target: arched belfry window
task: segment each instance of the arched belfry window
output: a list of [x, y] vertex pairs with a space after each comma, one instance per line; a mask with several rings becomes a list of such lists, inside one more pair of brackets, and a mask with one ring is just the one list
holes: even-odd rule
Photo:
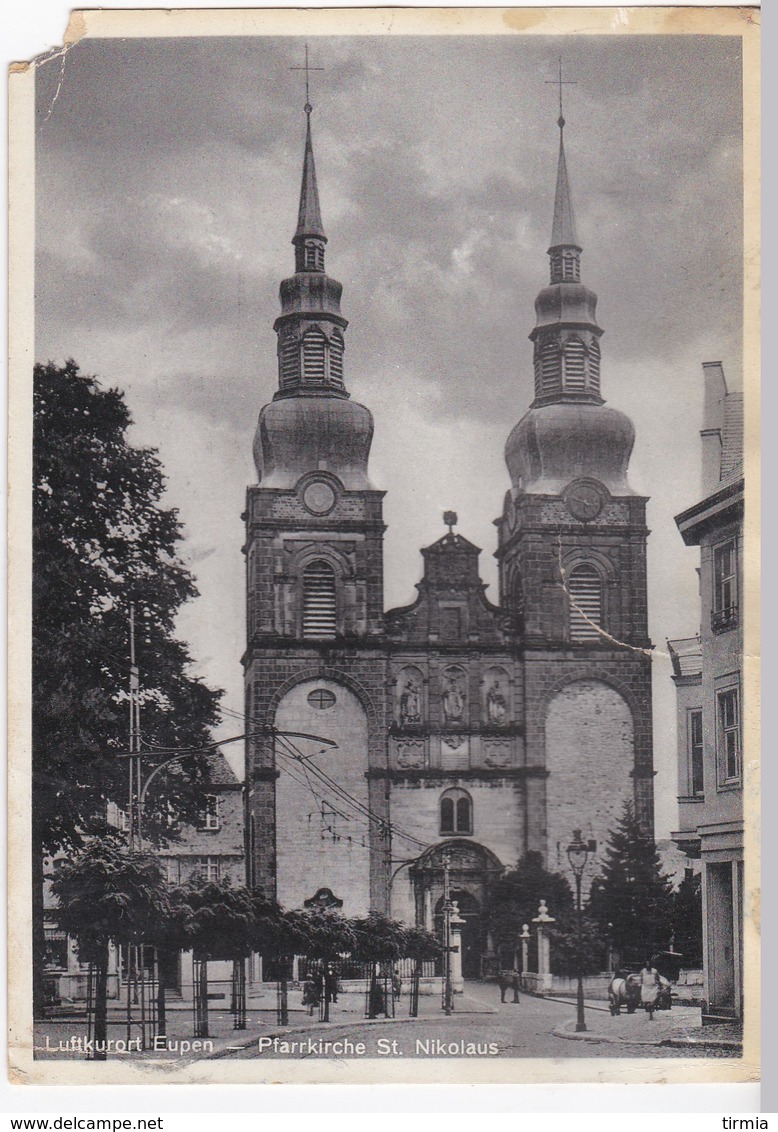
[[304, 638], [330, 639], [335, 637], [337, 625], [336, 579], [334, 570], [330, 564], [322, 560], [316, 560], [306, 567], [303, 574], [303, 601], [302, 634]]
[[440, 800], [439, 814], [440, 820], [439, 829], [441, 835], [472, 835], [473, 827], [472, 800], [467, 792], [457, 787], [444, 792]]
[[600, 371], [601, 353], [599, 343], [596, 338], [593, 338], [589, 347], [589, 380], [590, 388], [595, 392], [599, 392], [600, 388]]
[[343, 337], [336, 331], [331, 338], [329, 349], [329, 365], [330, 379], [334, 385], [342, 386], [343, 382], [343, 364], [344, 342]]
[[575, 390], [584, 390], [586, 382], [586, 356], [584, 344], [579, 338], [573, 336], [564, 346], [564, 381], [566, 389]]
[[587, 563], [583, 563], [574, 567], [570, 572], [568, 578], [570, 641], [583, 642], [600, 639], [601, 635], [598, 630], [603, 624], [603, 591], [601, 578], [595, 567]]
[[303, 339], [303, 367], [305, 380], [312, 382], [325, 382], [325, 361], [326, 339], [322, 332], [314, 329], [307, 332]]

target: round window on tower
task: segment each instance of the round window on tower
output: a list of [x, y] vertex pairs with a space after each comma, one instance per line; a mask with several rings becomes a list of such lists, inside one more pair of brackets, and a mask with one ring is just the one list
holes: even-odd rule
[[322, 515], [327, 513], [335, 506], [336, 496], [334, 489], [325, 481], [313, 481], [306, 486], [303, 493], [303, 502], [306, 508], [313, 514]]
[[312, 691], [307, 695], [307, 700], [310, 705], [317, 710], [325, 710], [334, 706], [336, 702], [336, 697], [332, 691], [328, 689], [320, 688]]

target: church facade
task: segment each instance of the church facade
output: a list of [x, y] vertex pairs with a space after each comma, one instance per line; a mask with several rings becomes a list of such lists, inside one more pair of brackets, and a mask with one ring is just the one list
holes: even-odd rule
[[344, 373], [346, 320], [340, 310], [342, 286], [325, 272], [326, 238], [321, 218], [308, 107], [294, 274], [282, 282], [278, 337], [278, 392], [261, 410], [253, 448], [259, 481], [248, 489], [246, 507], [247, 645], [244, 657], [246, 708], [246, 815], [248, 880], [290, 907], [332, 904], [352, 916], [374, 909], [433, 929], [440, 922], [445, 864], [449, 868], [452, 894], [463, 916], [464, 975], [477, 976], [488, 945], [482, 917], [493, 880], [530, 850], [541, 852], [549, 868], [567, 870], [566, 848], [575, 827], [603, 847], [626, 798], [632, 801], [647, 833], [653, 832], [650, 640], [647, 632], [645, 499], [632, 490], [626, 478], [635, 432], [627, 417], [604, 403], [600, 387], [600, 338], [595, 295], [581, 280], [581, 257], [568, 182], [562, 116], [548, 283], [538, 294], [533, 331], [535, 399], [507, 439], [509, 488], [498, 520], [499, 604], [490, 603], [479, 570], [480, 550], [455, 530], [456, 515], [446, 513], [448, 532], [421, 552], [423, 565], [413, 605], [384, 609], [382, 491], [370, 481], [368, 465], [374, 423], [368, 409], [349, 398]]

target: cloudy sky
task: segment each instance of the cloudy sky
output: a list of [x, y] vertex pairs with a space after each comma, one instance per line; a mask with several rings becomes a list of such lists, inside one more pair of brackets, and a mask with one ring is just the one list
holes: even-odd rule
[[[344, 283], [347, 385], [376, 417], [371, 476], [386, 491], [386, 606], [408, 602], [422, 567], [418, 550], [443, 534], [441, 512], [453, 507], [462, 533], [483, 548], [482, 575], [494, 585], [494, 526], [509, 482], [502, 455], [505, 439], [532, 399], [531, 343], [534, 297], [546, 281], [558, 139], [555, 76], [559, 51], [572, 86], [565, 87], [566, 147], [583, 256], [583, 279], [599, 294], [604, 396], [634, 419], [638, 435], [630, 472], [634, 489], [648, 496], [650, 632], [658, 648], [655, 676], [657, 834], [665, 837], [675, 821], [674, 698], [664, 640], [697, 632], [696, 550], [684, 548], [672, 517], [698, 498], [703, 361], [722, 359], [731, 389], [741, 385], [741, 134], [739, 41], [720, 37], [516, 37], [316, 37], [311, 48], [313, 123], [329, 273]], [[279, 280], [291, 272], [304, 128], [300, 38], [85, 40], [38, 70], [36, 356], [39, 361], [75, 359], [83, 370], [124, 389], [135, 419], [133, 441], [158, 447], [186, 530], [185, 556], [197, 576], [202, 597], [182, 614], [180, 629], [207, 680], [226, 689], [225, 707], [240, 713], [244, 612], [241, 514], [246, 484], [256, 481], [250, 449], [258, 411], [276, 389], [274, 322]], [[235, 718], [226, 716], [224, 734], [236, 734]]]

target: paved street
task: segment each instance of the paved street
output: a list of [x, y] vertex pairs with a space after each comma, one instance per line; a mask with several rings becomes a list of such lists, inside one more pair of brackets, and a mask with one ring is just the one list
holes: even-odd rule
[[[421, 996], [419, 1019], [408, 1019], [408, 999], [400, 998], [395, 1019], [364, 1019], [364, 994], [345, 994], [332, 1006], [331, 1023], [321, 1023], [302, 1008], [299, 991], [290, 992], [290, 1025], [280, 1028], [275, 1021], [275, 992], [269, 987], [259, 999], [249, 1000], [246, 1031], [234, 1031], [228, 1011], [211, 1009], [209, 1041], [193, 1045], [191, 1005], [168, 1010], [167, 1048], [118, 1054], [133, 1061], [147, 1058], [181, 1064], [196, 1058], [285, 1059], [371, 1057], [444, 1059], [454, 1057], [494, 1058], [737, 1057], [740, 1051], [730, 1042], [717, 1042], [715, 1035], [701, 1027], [699, 1009], [676, 1006], [671, 1012], [658, 1012], [652, 1022], [643, 1011], [612, 1018], [604, 1002], [589, 1002], [586, 1008], [587, 1034], [575, 1035], [575, 1003], [521, 995], [521, 1004], [501, 1003], [498, 987], [487, 983], [467, 983], [465, 994], [456, 996], [454, 1015], [445, 1017], [438, 996]], [[36, 1025], [36, 1056], [45, 1059], [84, 1059], [82, 1047], [66, 1048], [71, 1040], [86, 1033], [84, 1020], [42, 1022]], [[127, 1037], [118, 1011], [112, 1013], [108, 1036], [115, 1040]]]
[[[456, 1011], [450, 1018], [441, 1013], [438, 1002], [428, 1002], [422, 1017], [416, 1020], [398, 1017], [391, 1022], [372, 1024], [356, 1020], [348, 1025], [331, 1024], [301, 1033], [279, 1034], [277, 1045], [266, 1035], [260, 1049], [259, 1038], [243, 1051], [231, 1055], [238, 1058], [297, 1058], [338, 1056], [338, 1049], [316, 1048], [325, 1041], [363, 1043], [366, 1049], [359, 1057], [415, 1057], [441, 1059], [452, 1057], [563, 1058], [600, 1058], [737, 1056], [737, 1051], [688, 1046], [675, 1048], [653, 1044], [674, 1034], [698, 1032], [700, 1015], [697, 1009], [681, 1008], [656, 1016], [652, 1023], [643, 1012], [612, 1018], [603, 1002], [587, 1008], [588, 1038], [563, 1037], [558, 1031], [575, 1028], [575, 1004], [522, 996], [520, 1004], [501, 1003], [498, 989], [490, 984], [468, 984], [466, 994], [456, 999]], [[302, 1043], [287, 1052], [284, 1043]], [[315, 1045], [308, 1051], [309, 1040]]]

